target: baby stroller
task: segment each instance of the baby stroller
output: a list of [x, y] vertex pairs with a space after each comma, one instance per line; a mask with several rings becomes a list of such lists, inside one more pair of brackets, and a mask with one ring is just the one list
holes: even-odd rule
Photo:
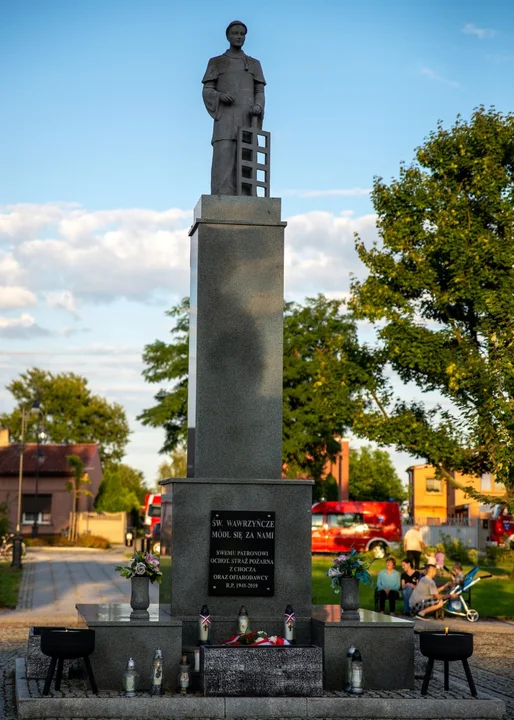
[[[481, 580], [493, 577], [490, 573], [480, 576], [476, 576], [479, 571], [479, 567], [474, 567], [465, 575], [462, 582], [452, 587], [450, 591], [452, 595], [459, 596], [455, 598], [447, 598], [443, 603], [444, 612], [456, 616], [465, 617], [470, 622], [476, 622], [479, 618], [479, 613], [468, 605], [471, 597], [470, 588]], [[469, 593], [468, 604], [462, 594], [467, 592]]]

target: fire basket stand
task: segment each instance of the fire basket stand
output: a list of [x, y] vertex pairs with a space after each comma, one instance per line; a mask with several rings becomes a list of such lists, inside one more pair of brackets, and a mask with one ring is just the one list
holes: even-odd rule
[[468, 659], [473, 654], [473, 634], [465, 632], [449, 632], [447, 627], [446, 632], [440, 631], [422, 632], [419, 637], [420, 641], [420, 651], [428, 660], [427, 666], [421, 690], [422, 695], [426, 696], [435, 660], [444, 661], [444, 689], [449, 691], [449, 662], [460, 660], [463, 666], [472, 696], [477, 697], [477, 692], [469, 666]]

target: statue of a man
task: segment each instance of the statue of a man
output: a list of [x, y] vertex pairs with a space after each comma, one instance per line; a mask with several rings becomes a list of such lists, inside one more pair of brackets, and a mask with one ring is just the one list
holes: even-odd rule
[[246, 25], [240, 21], [232, 21], [226, 29], [226, 35], [231, 47], [223, 54], [210, 59], [203, 80], [203, 99], [208, 112], [214, 120], [214, 127], [212, 139], [213, 157], [211, 176], [211, 194], [236, 195], [236, 140], [238, 127], [242, 126], [247, 127], [251, 126], [252, 116], [258, 116], [258, 128], [262, 126], [265, 100], [264, 91], [265, 81], [260, 62], [244, 53], [242, 49], [247, 31]]

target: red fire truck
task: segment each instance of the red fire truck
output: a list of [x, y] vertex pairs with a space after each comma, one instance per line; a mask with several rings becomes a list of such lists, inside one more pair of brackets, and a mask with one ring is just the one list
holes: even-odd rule
[[489, 519], [489, 533], [488, 540], [489, 544], [509, 547], [514, 549], [514, 516], [508, 512], [507, 508], [503, 507], [497, 506], [491, 519]]
[[356, 501], [326, 501], [317, 503], [312, 506], [312, 553], [335, 553], [349, 551], [352, 547], [361, 551], [373, 551], [376, 557], [385, 557], [391, 544], [402, 542], [402, 531], [399, 505], [394, 502]]
[[145, 496], [144, 517], [143, 523], [145, 530], [145, 534], [150, 534], [157, 523], [160, 523], [161, 513], [161, 494], [148, 494]]

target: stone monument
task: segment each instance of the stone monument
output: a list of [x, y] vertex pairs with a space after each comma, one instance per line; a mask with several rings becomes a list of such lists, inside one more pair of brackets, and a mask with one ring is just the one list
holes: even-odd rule
[[225, 32], [231, 47], [223, 54], [210, 59], [203, 80], [203, 99], [207, 110], [214, 120], [214, 126], [212, 139], [213, 153], [211, 176], [211, 195], [229, 195], [243, 194], [236, 192], [236, 158], [238, 130], [252, 125], [252, 118], [258, 119], [258, 125], [262, 125], [265, 101], [264, 89], [265, 81], [259, 61], [245, 54], [242, 49], [248, 29], [245, 24], [237, 20], [230, 23]]
[[254, 174], [263, 166], [269, 171], [269, 134], [262, 130], [265, 82], [260, 63], [241, 51], [248, 30], [242, 21], [233, 21], [225, 30], [231, 47], [223, 55], [210, 59], [203, 81], [203, 101], [214, 119], [212, 193], [201, 197], [195, 209], [191, 237], [190, 335], [188, 421], [188, 478], [163, 481], [161, 536], [162, 565], [172, 569], [163, 582], [163, 608], [170, 599], [173, 616], [183, 620], [183, 646], [192, 648], [197, 642], [198, 612], [205, 603], [211, 611], [213, 642], [219, 642], [235, 633], [238, 609], [243, 602], [247, 606], [252, 629], [264, 629], [270, 634], [282, 634], [284, 610], [290, 603], [296, 612], [298, 641], [310, 643], [311, 595], [311, 481], [282, 479], [282, 400], [284, 227], [280, 199], [269, 197], [269, 174], [262, 181]]

